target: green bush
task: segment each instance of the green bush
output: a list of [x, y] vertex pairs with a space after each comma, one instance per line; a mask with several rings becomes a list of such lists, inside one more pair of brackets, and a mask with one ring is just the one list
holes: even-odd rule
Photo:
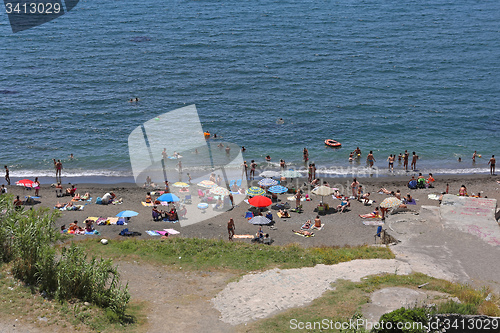
[[374, 328], [371, 332], [378, 333], [391, 333], [395, 332], [414, 333], [422, 333], [428, 331], [423, 327], [428, 324], [428, 312], [423, 308], [407, 309], [403, 307], [388, 313], [384, 314], [379, 321], [381, 324], [379, 328]]

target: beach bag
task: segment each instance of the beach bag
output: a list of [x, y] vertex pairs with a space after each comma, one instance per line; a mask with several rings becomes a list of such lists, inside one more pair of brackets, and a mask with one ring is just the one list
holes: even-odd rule
[[417, 180], [417, 187], [422, 189], [425, 188], [426, 183], [425, 179], [421, 178]]
[[102, 203], [102, 198], [101, 197], [97, 197], [96, 201], [96, 205], [97, 204], [101, 205]]
[[408, 183], [408, 187], [411, 189], [416, 189], [417, 187], [417, 181], [415, 180], [413, 180]]

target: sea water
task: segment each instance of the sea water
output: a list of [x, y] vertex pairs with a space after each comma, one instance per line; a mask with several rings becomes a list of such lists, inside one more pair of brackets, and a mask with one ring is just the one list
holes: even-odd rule
[[[0, 165], [9, 165], [13, 177], [48, 176], [54, 174], [52, 158], [62, 159], [64, 175], [95, 177], [128, 177], [132, 176], [127, 139], [133, 129], [160, 114], [195, 103], [204, 129], [217, 134], [220, 140], [245, 147], [244, 159], [266, 166], [265, 156], [270, 154], [273, 164], [284, 158], [290, 167], [302, 167], [302, 149], [308, 147], [310, 159], [328, 175], [349, 175], [355, 170], [366, 170], [366, 154], [373, 149], [377, 167], [385, 172], [387, 155], [415, 151], [420, 158], [416, 167], [423, 172], [448, 173], [486, 173], [488, 160], [492, 154], [500, 154], [500, 114], [500, 7], [496, 0], [474, 1], [313, 1], [295, 0], [273, 1], [116, 1], [98, 2], [82, 0], [74, 9], [56, 20], [22, 32], [12, 33], [4, 9], [0, 14]], [[348, 163], [349, 153], [359, 146], [363, 154], [359, 161]], [[340, 141], [343, 148], [335, 149], [324, 146], [325, 138]], [[474, 149], [483, 156], [473, 166], [471, 158]], [[128, 102], [138, 96], [139, 102]], [[283, 125], [275, 122], [283, 117]]]

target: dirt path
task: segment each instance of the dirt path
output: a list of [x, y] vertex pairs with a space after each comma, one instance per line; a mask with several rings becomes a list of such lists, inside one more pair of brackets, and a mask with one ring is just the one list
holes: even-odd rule
[[177, 270], [164, 266], [155, 266], [133, 262], [125, 262], [115, 262], [118, 266], [122, 281], [128, 281], [132, 300], [146, 303], [147, 323], [140, 331], [151, 332], [230, 332], [234, 330], [231, 326], [219, 320], [220, 313], [214, 308], [210, 301], [214, 297], [220, 292], [235, 275], [230, 273], [202, 271], [196, 272]]

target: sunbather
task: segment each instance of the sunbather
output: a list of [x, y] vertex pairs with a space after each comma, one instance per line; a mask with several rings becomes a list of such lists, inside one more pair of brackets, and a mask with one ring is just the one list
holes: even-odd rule
[[385, 194], [390, 195], [392, 192], [384, 188], [382, 188], [377, 191], [380, 192], [381, 192]]
[[150, 203], [152, 202], [152, 198], [150, 192], [147, 192], [146, 198], [145, 201], [146, 203]]
[[285, 209], [281, 210], [280, 208], [279, 212], [282, 218], [285, 217], [290, 217], [290, 216], [289, 212]]
[[363, 218], [376, 218], [380, 216], [379, 206], [378, 208], [377, 206], [373, 212], [368, 214], [360, 215], [359, 216]]
[[88, 200], [90, 197], [90, 195], [87, 191], [84, 195], [84, 196], [81, 197], [81, 200]]
[[370, 192], [366, 192], [368, 193], [363, 194], [361, 198], [363, 201], [366, 206], [369, 202], [369, 200]]
[[342, 200], [341, 204], [336, 207], [337, 211], [344, 212], [345, 212], [345, 208], [346, 210], [349, 206], [350, 208], [350, 203], [349, 198], [346, 197], [344, 200]]
[[66, 194], [72, 196], [76, 195], [75, 194], [76, 189], [74, 185], [71, 185], [71, 188], [67, 188], [66, 190]]
[[410, 193], [407, 193], [407, 195], [404, 199], [403, 201], [406, 203], [412, 202], [413, 200], [412, 195], [411, 197]]
[[459, 196], [468, 196], [467, 191], [467, 189], [465, 185], [462, 185], [459, 190]]
[[88, 219], [85, 221], [86, 225], [86, 231], [91, 232], [94, 230], [93, 225], [93, 220], [89, 219]]
[[306, 236], [311, 236], [315, 233], [311, 232], [304, 230], [292, 230], [292, 232]]
[[21, 208], [23, 204], [23, 202], [21, 201], [19, 196], [16, 196], [16, 198], [13, 203], [15, 208], [17, 209], [21, 209]]
[[303, 229], [310, 229], [311, 227], [311, 220], [309, 220], [300, 228]]
[[314, 227], [315, 226], [317, 228], [321, 228], [321, 221], [319, 217], [319, 215], [317, 215], [315, 219]]

